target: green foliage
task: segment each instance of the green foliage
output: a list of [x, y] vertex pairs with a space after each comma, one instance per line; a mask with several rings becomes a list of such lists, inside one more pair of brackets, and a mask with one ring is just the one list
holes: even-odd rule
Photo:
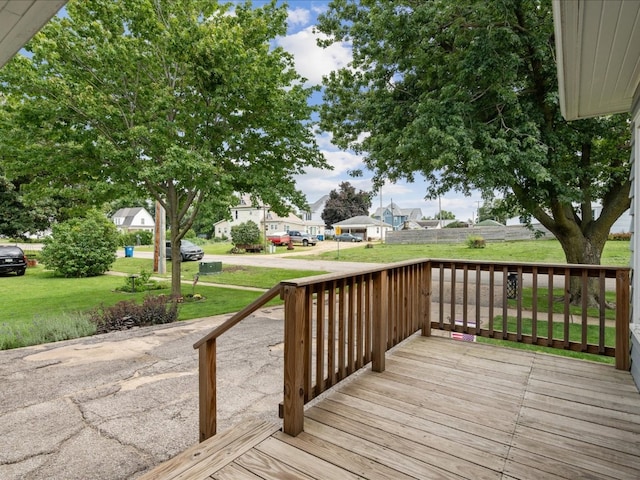
[[151, 272], [143, 268], [139, 273], [130, 275], [124, 278], [124, 284], [116, 289], [119, 291], [133, 293], [160, 289], [164, 287], [158, 280], [151, 280]]
[[231, 228], [231, 233], [232, 243], [235, 245], [250, 245], [259, 243], [261, 234], [260, 229], [256, 223], [252, 221], [248, 221]]
[[485, 248], [486, 244], [486, 242], [483, 237], [479, 236], [469, 236], [466, 242], [468, 247], [474, 249], [480, 249]]
[[435, 213], [434, 216], [424, 218], [427, 220], [441, 220], [439, 219], [446, 220], [453, 220], [456, 218], [454, 213], [449, 211], [443, 210], [440, 211]]
[[[0, 149], [9, 161], [7, 176], [30, 171], [42, 189], [91, 193], [100, 198], [152, 198], [163, 205], [172, 234], [170, 241], [176, 245], [197, 218], [201, 205], [212, 200], [229, 204], [234, 192], [250, 192], [277, 211], [305, 204], [304, 194], [295, 188], [294, 176], [307, 168], [329, 167], [316, 145], [311, 118], [314, 109], [306, 102], [312, 91], [294, 69], [293, 57], [280, 48], [271, 47], [275, 38], [286, 33], [287, 8], [272, 2], [255, 9], [251, 4], [221, 3], [205, 0], [96, 0], [89, 2], [68, 2], [65, 17], [54, 17], [26, 47], [28, 54], [15, 56], [0, 72], [0, 82], [3, 86], [3, 102], [0, 106]], [[180, 261], [174, 257], [173, 295], [180, 294]]]
[[51, 236], [46, 239], [41, 254], [41, 260], [47, 268], [64, 277], [86, 277], [100, 275], [106, 272], [116, 259], [115, 253], [118, 246], [119, 235], [115, 226], [105, 217], [95, 210], [87, 213], [86, 218], [73, 219], [53, 226]]
[[153, 245], [153, 233], [149, 231], [137, 231], [131, 232], [121, 233], [119, 239], [119, 245], [122, 246], [149, 245]]
[[444, 226], [443, 228], [467, 228], [468, 226], [467, 224], [461, 221], [454, 221], [456, 222], [452, 222]]
[[[324, 45], [345, 41], [353, 46], [353, 62], [326, 77], [320, 128], [332, 133], [334, 144], [364, 155], [366, 167], [375, 172], [375, 181], [407, 179], [411, 182], [418, 173], [426, 179], [426, 194], [433, 198], [451, 191], [494, 193], [505, 199], [500, 211], [532, 215], [562, 242], [568, 263], [596, 263], [610, 227], [630, 205], [630, 151], [628, 114], [568, 122], [563, 119], [559, 108], [552, 8], [551, 2], [535, 0], [504, 2], [477, 0], [445, 0], [417, 2], [413, 0], [341, 0], [330, 3], [327, 11], [319, 17], [319, 30], [327, 35]], [[604, 211], [597, 220], [592, 217], [590, 202], [600, 202]]]
[[33, 234], [44, 231], [49, 227], [50, 219], [54, 214], [54, 210], [48, 201], [42, 200], [35, 202], [29, 202], [24, 197], [20, 190], [22, 185], [27, 182], [26, 178], [15, 179], [11, 182], [1, 174], [3, 160], [0, 160], [0, 236], [20, 238], [25, 238], [27, 234], [32, 233]]
[[115, 305], [107, 307], [103, 305], [90, 312], [90, 319], [96, 324], [96, 333], [104, 333], [115, 330], [123, 330], [135, 327], [171, 323], [177, 320], [178, 316], [178, 304], [174, 301], [170, 301], [168, 297], [162, 296], [149, 296], [145, 297], [141, 305], [136, 303], [134, 300], [120, 302]]
[[30, 322], [22, 324], [15, 324], [1, 323], [0, 328], [0, 350], [3, 350], [60, 341], [92, 335], [96, 333], [96, 325], [86, 315], [69, 312], [61, 315], [43, 316], [39, 315]]
[[630, 241], [632, 236], [632, 234], [628, 232], [620, 233], [610, 233], [608, 239], [608, 240], [619, 241]]
[[354, 186], [347, 182], [342, 182], [339, 187], [339, 190], [332, 190], [330, 193], [321, 216], [327, 227], [331, 228], [333, 224], [357, 216], [364, 215], [368, 216], [371, 205], [371, 195], [361, 190], [357, 192]]

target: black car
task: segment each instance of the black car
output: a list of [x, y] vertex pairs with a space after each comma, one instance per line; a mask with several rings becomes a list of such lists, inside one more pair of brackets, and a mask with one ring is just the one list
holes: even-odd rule
[[[192, 260], [195, 261], [202, 259], [204, 255], [204, 251], [200, 247], [189, 241], [182, 239], [181, 242], [180, 252], [182, 261]], [[172, 253], [171, 242], [167, 240], [166, 245], [166, 259], [169, 260], [172, 258]]]
[[10, 246], [2, 245], [0, 248], [0, 274], [16, 273], [19, 276], [24, 275], [27, 267], [27, 259], [22, 249], [17, 246]]

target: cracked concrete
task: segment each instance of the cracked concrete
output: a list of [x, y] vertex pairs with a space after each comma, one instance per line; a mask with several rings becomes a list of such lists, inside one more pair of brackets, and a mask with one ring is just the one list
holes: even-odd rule
[[[0, 479], [8, 480], [134, 479], [146, 471], [179, 453], [198, 441], [198, 372], [197, 351], [192, 348], [192, 344], [231, 315], [225, 315], [179, 323], [110, 333], [92, 337], [0, 352]], [[282, 400], [283, 338], [283, 307], [275, 307], [256, 312], [218, 339], [218, 424], [220, 432], [249, 416], [278, 422], [278, 404]]]

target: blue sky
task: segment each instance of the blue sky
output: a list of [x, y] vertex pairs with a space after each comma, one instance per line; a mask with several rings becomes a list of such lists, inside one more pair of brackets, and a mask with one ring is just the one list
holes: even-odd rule
[[[312, 0], [288, 0], [288, 35], [277, 39], [277, 43], [292, 54], [295, 59], [297, 71], [313, 85], [321, 84], [323, 76], [334, 70], [347, 65], [351, 59], [351, 52], [348, 44], [335, 44], [327, 49], [321, 49], [316, 44], [316, 36], [312, 31], [318, 15], [327, 8], [328, 1]], [[330, 135], [326, 133], [316, 138], [329, 164], [335, 168], [331, 171], [311, 170], [305, 175], [297, 178], [297, 187], [307, 195], [308, 202], [313, 202], [337, 187], [342, 181], [348, 181], [358, 189], [372, 192], [371, 179], [373, 174], [365, 169], [361, 158], [352, 152], [342, 151], [332, 145]], [[387, 206], [391, 200], [402, 208], [420, 208], [424, 216], [435, 216], [439, 209], [438, 200], [425, 200], [425, 180], [419, 176], [413, 184], [402, 182], [385, 185], [382, 190], [382, 205]], [[453, 212], [459, 220], [474, 219], [481, 198], [478, 192], [469, 198], [454, 192], [440, 198], [441, 208]], [[358, 178], [349, 177], [348, 170], [363, 169], [365, 176]], [[372, 212], [380, 206], [380, 197], [376, 195], [372, 201]], [[268, 2], [254, 0], [253, 5], [260, 6]]]

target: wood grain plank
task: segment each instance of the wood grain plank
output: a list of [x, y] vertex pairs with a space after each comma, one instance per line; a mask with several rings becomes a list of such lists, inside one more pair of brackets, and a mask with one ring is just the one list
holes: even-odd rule
[[[218, 452], [234, 452], [239, 448], [241, 452], [249, 449], [257, 442], [262, 440], [278, 430], [278, 426], [268, 422], [247, 421], [191, 447], [164, 463], [140, 477], [139, 480], [165, 480], [183, 478], [190, 478], [194, 471], [198, 471], [203, 468], [208, 471], [214, 472], [234, 459], [230, 457], [222, 459]], [[208, 475], [204, 474], [199, 478], [204, 478]], [[206, 464], [204, 468], [201, 464]]]
[[299, 470], [293, 468], [283, 462], [279, 462], [272, 457], [263, 453], [253, 449], [239, 457], [236, 461], [237, 464], [254, 473], [264, 480], [312, 480], [315, 478]]
[[[426, 468], [430, 468], [466, 478], [472, 478], [477, 480], [486, 479], [499, 479], [502, 473], [474, 463], [461, 456], [441, 451], [419, 443], [415, 441], [419, 432], [409, 432], [410, 428], [399, 428], [408, 438], [367, 425], [362, 422], [362, 415], [355, 418], [350, 418], [315, 406], [307, 412], [307, 418], [323, 423], [349, 435], [367, 440], [371, 448], [385, 455], [376, 460], [384, 463], [384, 456], [396, 455], [404, 456], [405, 460], [410, 459], [423, 462]], [[381, 419], [375, 419], [382, 424]], [[347, 448], [346, 444], [341, 446]]]
[[441, 469], [393, 450], [383, 447], [372, 441], [340, 430], [334, 427], [308, 418], [305, 427], [307, 433], [339, 446], [354, 453], [416, 478], [438, 478], [444, 480], [459, 480], [463, 477]]
[[261, 480], [261, 478], [257, 475], [234, 463], [231, 463], [223, 468], [219, 471], [209, 477], [215, 480]]
[[277, 431], [274, 437], [299, 449], [324, 460], [332, 462], [335, 465], [368, 480], [411, 480], [415, 478], [378, 462], [362, 456], [306, 432], [302, 433], [295, 438]]
[[304, 472], [308, 475], [315, 478], [339, 478], [342, 480], [357, 480], [359, 476], [344, 470], [330, 462], [310, 454], [278, 439], [271, 438], [266, 440], [256, 447], [257, 450], [275, 459], [279, 462], [287, 464], [291, 467]]

